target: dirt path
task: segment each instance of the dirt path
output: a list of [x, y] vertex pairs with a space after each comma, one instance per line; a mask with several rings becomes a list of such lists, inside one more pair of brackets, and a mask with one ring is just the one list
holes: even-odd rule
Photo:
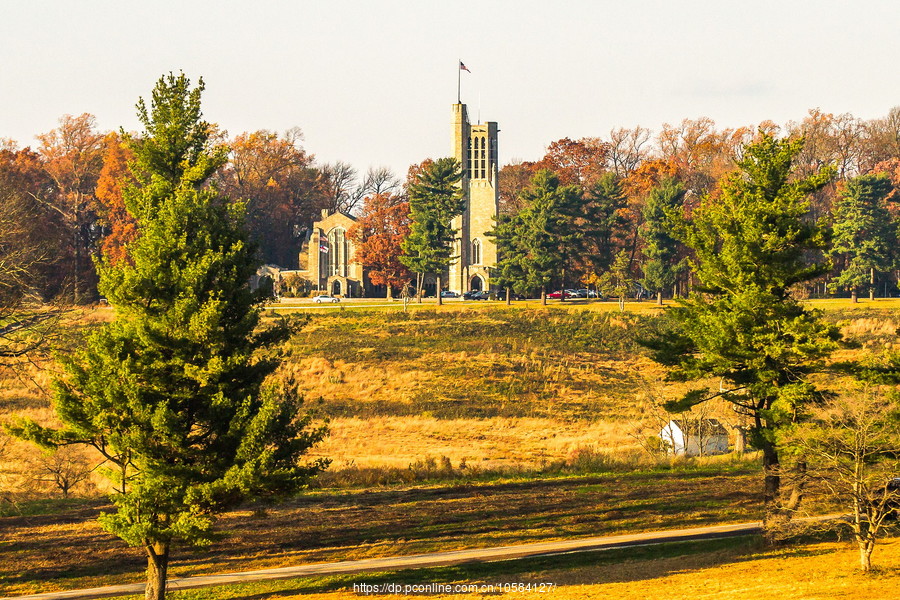
[[[747, 523], [622, 535], [597, 537], [486, 548], [479, 548], [405, 556], [310, 564], [262, 570], [168, 580], [168, 591], [174, 591], [254, 581], [287, 579], [322, 575], [345, 574], [435, 567], [475, 562], [484, 562], [567, 553], [593, 551], [622, 547], [648, 545], [668, 542], [707, 539], [754, 534], [762, 530], [760, 522]], [[36, 600], [92, 599], [128, 595], [143, 594], [144, 584], [126, 584], [99, 588], [53, 592], [4, 598], [0, 600]]]

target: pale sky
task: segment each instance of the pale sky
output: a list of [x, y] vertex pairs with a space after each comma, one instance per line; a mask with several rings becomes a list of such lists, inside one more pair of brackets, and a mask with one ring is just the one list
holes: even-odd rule
[[0, 136], [34, 146], [33, 135], [53, 129], [62, 114], [94, 113], [101, 129], [138, 129], [134, 106], [165, 72], [182, 70], [192, 79], [205, 78], [204, 116], [234, 134], [260, 129], [281, 131], [297, 125], [305, 132], [305, 147], [320, 163], [343, 160], [363, 171], [370, 166], [388, 166], [404, 176], [408, 164], [450, 153], [450, 105], [456, 101], [459, 58], [473, 73], [462, 73], [462, 96], [471, 117], [500, 123], [500, 161], [540, 159], [548, 143], [563, 137], [607, 136], [612, 128], [642, 126], [658, 132], [662, 124], [707, 116], [723, 128], [802, 119], [810, 108], [868, 119], [883, 116], [900, 101], [900, 12], [891, 1], [647, 0], [434, 2], [430, 1], [266, 0], [244, 1], [0, 0], [0, 79]]

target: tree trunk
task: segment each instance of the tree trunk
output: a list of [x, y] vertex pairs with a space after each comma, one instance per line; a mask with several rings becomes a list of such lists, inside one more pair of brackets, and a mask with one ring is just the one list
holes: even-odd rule
[[853, 288], [851, 292], [851, 302], [853, 303], [857, 303], [858, 301], [858, 297], [856, 288]]
[[389, 284], [387, 284], [387, 291], [386, 298], [389, 302], [393, 299], [392, 292], [392, 286]]
[[512, 295], [512, 289], [507, 287], [506, 292], [506, 305], [509, 306], [511, 305]]
[[545, 306], [547, 305], [547, 301], [546, 288], [542, 287], [541, 290], [541, 303], [544, 307]]
[[656, 298], [658, 307], [659, 306], [663, 306], [663, 301], [662, 292], [661, 290], [656, 293], [657, 298]]
[[867, 573], [871, 570], [871, 558], [874, 548], [874, 543], [870, 540], [858, 540], [858, 544], [860, 559], [860, 568], [862, 572]]
[[875, 269], [871, 267], [870, 272], [870, 284], [869, 297], [870, 301], [874, 301], [875, 297]]
[[436, 278], [436, 291], [437, 305], [442, 305], [442, 292], [441, 277], [439, 274]]
[[424, 273], [417, 273], [417, 288], [416, 295], [418, 303], [422, 303], [422, 295], [423, 291], [422, 289], [424, 282]]
[[777, 450], [770, 441], [764, 440], [762, 444], [764, 476], [764, 517], [763, 526], [767, 540], [771, 545], [775, 542], [778, 530], [783, 524], [784, 516], [780, 510], [778, 504], [781, 480], [780, 475], [780, 462]]
[[788, 519], [792, 518], [794, 514], [798, 511], [805, 495], [807, 464], [801, 461], [796, 464], [790, 498], [787, 501], [782, 507], [782, 511]]
[[145, 591], [145, 600], [164, 600], [166, 591], [167, 571], [169, 556], [169, 545], [166, 543], [157, 543], [146, 547], [148, 556], [147, 577], [147, 581]]

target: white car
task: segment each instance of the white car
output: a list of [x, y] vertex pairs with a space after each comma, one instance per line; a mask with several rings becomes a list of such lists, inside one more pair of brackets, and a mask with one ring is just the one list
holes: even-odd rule
[[337, 303], [341, 300], [336, 297], [328, 295], [320, 295], [313, 298], [314, 303], [321, 303], [326, 302]]

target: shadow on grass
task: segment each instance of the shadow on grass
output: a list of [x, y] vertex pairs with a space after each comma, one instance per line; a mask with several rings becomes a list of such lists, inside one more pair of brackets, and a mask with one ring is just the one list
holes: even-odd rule
[[[262, 568], [261, 564], [340, 561], [365, 546], [379, 546], [379, 554], [418, 553], [467, 547], [507, 545], [557, 539], [695, 526], [726, 521], [751, 520], [758, 499], [745, 491], [752, 469], [744, 476], [723, 477], [706, 472], [635, 473], [436, 485], [398, 489], [317, 492], [255, 515], [252, 507], [224, 516], [219, 527], [231, 535], [206, 550], [177, 549], [172, 566], [189, 575]], [[69, 587], [92, 587], [97, 583], [89, 578], [140, 573], [143, 559], [139, 550], [123, 551], [122, 543], [95, 527], [57, 529], [48, 520], [46, 530], [35, 527], [9, 530], [13, 540], [4, 548], [5, 560], [0, 557], [0, 587], [20, 587], [30, 582], [54, 580]], [[88, 521], [94, 517], [88, 510], [74, 520]]]
[[[701, 566], [711, 566], [748, 559], [765, 548], [762, 538], [757, 535], [735, 538], [662, 544], [483, 563], [473, 563], [437, 568], [379, 572], [277, 581], [180, 592], [171, 596], [180, 600], [224, 600], [240, 598], [244, 600], [262, 600], [266, 598], [290, 597], [299, 594], [322, 593], [354, 590], [354, 585], [383, 586], [387, 584], [408, 585], [442, 584], [493, 585], [508, 583], [556, 583], [561, 586], [567, 585], [565, 581], [559, 581], [560, 574], [567, 571], [586, 571], [597, 575], [579, 579], [578, 584], [598, 584], [647, 580], [663, 577], [675, 571], [684, 570], [682, 564], [668, 559], [701, 557]], [[634, 568], [621, 571], [611, 569], [624, 563], [631, 564]]]

